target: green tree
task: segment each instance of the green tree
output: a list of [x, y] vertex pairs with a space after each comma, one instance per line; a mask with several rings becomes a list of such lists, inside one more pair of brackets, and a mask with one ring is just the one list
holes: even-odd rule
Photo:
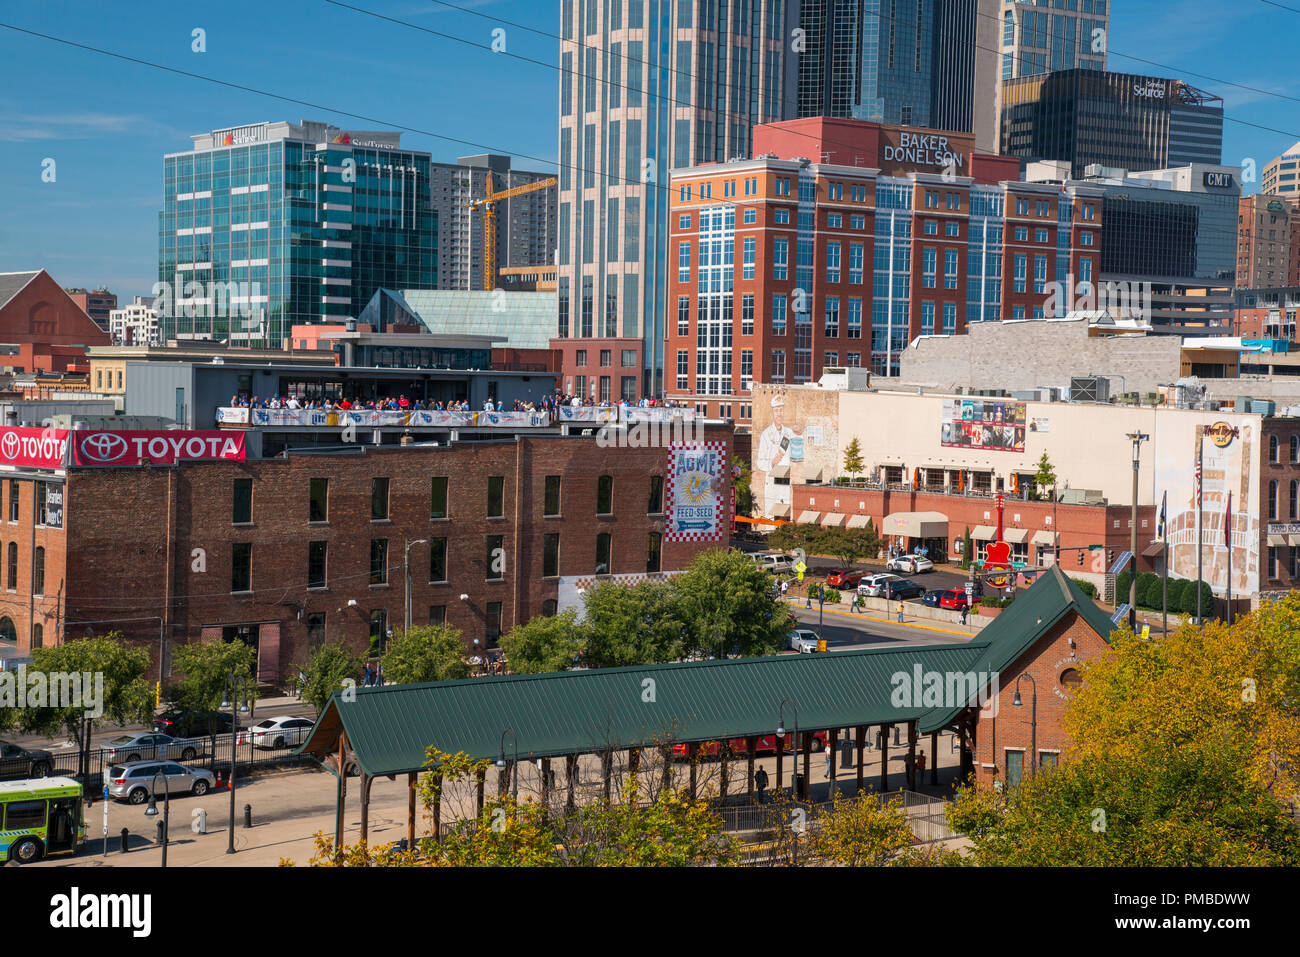
[[1185, 615], [1195, 616], [1197, 612], [1197, 594], [1199, 589], [1201, 600], [1200, 614], [1202, 618], [1211, 618], [1215, 613], [1215, 601], [1212, 589], [1208, 583], [1203, 581], [1198, 582], [1189, 580], [1184, 583], [1178, 610]]
[[364, 658], [336, 642], [322, 645], [314, 651], [303, 669], [306, 678], [301, 698], [310, 703], [319, 711], [323, 709], [334, 692], [346, 688], [349, 681], [355, 683], [360, 680], [364, 664]]
[[970, 527], [966, 526], [963, 536], [963, 547], [961, 564], [961, 568], [968, 569], [973, 561], [974, 551], [973, 540]]
[[[612, 583], [601, 583], [584, 594], [585, 641], [583, 663], [591, 667], [617, 667], [679, 660], [687, 651], [688, 629], [672, 585], [665, 581], [649, 580], [629, 586]], [[746, 556], [732, 552], [760, 575], [764, 575]]]
[[175, 647], [172, 657], [173, 670], [181, 676], [169, 684], [165, 690], [165, 696], [174, 707], [202, 712], [218, 710], [227, 690], [230, 676], [240, 679], [251, 678], [256, 666], [256, 651], [243, 641], [214, 640], [190, 642]]
[[[102, 636], [70, 640], [62, 644], [32, 649], [32, 663], [25, 669], [29, 679], [36, 674], [47, 675], [45, 700], [37, 700], [29, 693], [24, 707], [16, 708], [17, 702], [0, 699], [0, 714], [6, 715], [9, 725], [29, 733], [62, 734], [75, 741], [83, 751], [88, 745], [96, 721], [121, 725], [150, 723], [154, 712], [154, 686], [146, 679], [150, 669], [150, 654], [145, 648], [128, 643], [119, 631]], [[53, 695], [54, 685], [50, 676], [55, 674], [89, 676], [89, 683], [78, 677], [79, 693]], [[65, 691], [78, 693], [78, 688], [64, 682], [56, 682]]]
[[860, 476], [864, 470], [864, 464], [859, 439], [855, 436], [844, 451], [844, 469], [850, 477]]
[[1159, 641], [1142, 642], [1124, 627], [1113, 634], [1106, 656], [1084, 665], [1084, 681], [1065, 711], [1065, 729], [1073, 744], [1059, 768], [1041, 771], [1004, 796], [979, 787], [966, 789], [948, 814], [951, 824], [971, 837], [977, 864], [1076, 866], [1294, 866], [1300, 862], [1300, 828], [1291, 811], [1300, 783], [1300, 595], [1257, 610], [1230, 627], [1216, 621], [1201, 627], [1186, 625]]
[[[512, 673], [542, 673], [568, 670], [583, 650], [586, 643], [586, 628], [578, 622], [575, 608], [566, 610], [554, 616], [537, 616], [515, 627], [501, 639], [501, 646], [507, 657]], [[620, 587], [609, 583], [604, 583], [597, 588]]]
[[1045, 450], [1041, 455], [1037, 465], [1037, 470], [1034, 476], [1034, 483], [1040, 494], [1045, 494], [1056, 486], [1057, 478], [1054, 468], [1049, 459], [1048, 455]]
[[384, 679], [386, 683], [401, 684], [463, 679], [469, 676], [470, 670], [466, 657], [461, 632], [457, 629], [442, 624], [416, 627], [394, 636], [389, 642], [383, 658]]
[[[739, 456], [733, 456], [732, 462], [733, 470], [733, 484], [736, 496], [736, 514], [740, 516], [750, 516], [752, 512], [753, 499], [752, 486], [752, 471], [749, 462]], [[735, 475], [734, 469], [739, 469], [739, 475]]]
[[714, 549], [698, 554], [685, 572], [671, 580], [671, 586], [691, 638], [689, 649], [715, 655], [721, 649], [746, 656], [773, 654], [783, 647], [788, 636], [790, 615], [786, 607], [774, 599], [770, 579], [746, 555], [727, 549]]
[[903, 849], [910, 846], [912, 838], [911, 828], [899, 798], [882, 805], [875, 794], [848, 798], [835, 791], [830, 811], [821, 815], [812, 836], [812, 854], [816, 863], [833, 866], [876, 867], [885, 865]]

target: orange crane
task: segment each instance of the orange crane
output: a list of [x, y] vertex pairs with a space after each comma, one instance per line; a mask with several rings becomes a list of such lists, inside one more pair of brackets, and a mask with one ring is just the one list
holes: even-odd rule
[[484, 212], [484, 241], [483, 264], [484, 275], [483, 286], [485, 291], [495, 290], [497, 269], [496, 254], [496, 202], [557, 185], [558, 179], [553, 177], [498, 192], [494, 192], [493, 175], [489, 172], [487, 176], [485, 198], [466, 203], [469, 209], [482, 208]]

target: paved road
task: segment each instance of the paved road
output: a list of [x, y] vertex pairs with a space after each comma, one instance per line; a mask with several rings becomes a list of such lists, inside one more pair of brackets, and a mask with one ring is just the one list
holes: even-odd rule
[[804, 625], [816, 631], [827, 640], [829, 650], [843, 650], [881, 645], [959, 644], [969, 641], [978, 630], [942, 621], [910, 618], [905, 609], [903, 623], [885, 619], [884, 613], [873, 611], [862, 614], [856, 614], [840, 607], [825, 607], [819, 628], [819, 614], [816, 607], [810, 610], [800, 606], [791, 608], [797, 619]]

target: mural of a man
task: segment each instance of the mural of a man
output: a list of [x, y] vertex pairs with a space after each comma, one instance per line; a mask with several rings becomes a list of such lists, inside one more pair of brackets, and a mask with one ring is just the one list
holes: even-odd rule
[[790, 441], [797, 435], [802, 434], [802, 426], [789, 427], [784, 424], [784, 400], [779, 394], [771, 399], [772, 422], [761, 434], [757, 455], [753, 464], [755, 470], [767, 472], [790, 464], [789, 449]]

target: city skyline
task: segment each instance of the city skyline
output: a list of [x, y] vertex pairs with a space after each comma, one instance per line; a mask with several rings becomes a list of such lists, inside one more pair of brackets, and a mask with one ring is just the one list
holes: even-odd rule
[[[65, 285], [110, 288], [122, 302], [151, 293], [156, 276], [156, 222], [162, 206], [162, 156], [187, 147], [190, 136], [201, 131], [262, 121], [316, 119], [351, 128], [408, 128], [403, 143], [447, 163], [470, 153], [491, 151], [511, 155], [518, 167], [552, 172], [558, 155], [559, 45], [559, 16], [540, 17], [537, 5], [511, 0], [473, 5], [470, 12], [406, 0], [371, 6], [373, 13], [460, 38], [455, 41], [322, 1], [319, 17], [294, 19], [293, 29], [310, 68], [286, 53], [283, 45], [229, 28], [255, 7], [237, 2], [219, 21], [161, 5], [111, 12], [80, 2], [63, 11], [36, 9], [10, 25], [302, 101], [303, 105], [173, 74], [8, 29], [0, 29], [10, 89], [27, 89], [25, 99], [0, 98], [0, 173], [9, 185], [6, 217], [0, 220], [0, 264], [10, 269], [48, 268]], [[1112, 3], [1109, 69], [1180, 77], [1225, 97], [1224, 162], [1234, 165], [1249, 157], [1257, 166], [1255, 180], [1242, 182], [1246, 195], [1258, 191], [1264, 165], [1300, 138], [1300, 106], [1286, 99], [1207, 80], [1200, 73], [1289, 96], [1283, 80], [1238, 69], [1235, 55], [1259, 28], [1287, 29], [1296, 15], [1264, 5], [1244, 7], [1228, 22], [1186, 3], [1168, 3], [1153, 11]], [[511, 57], [508, 69], [497, 69], [490, 59], [497, 27]], [[257, 7], [256, 16], [270, 26], [265, 36], [279, 36], [287, 15]], [[385, 56], [327, 52], [344, 34], [353, 50], [377, 45]], [[55, 160], [55, 182], [42, 181], [47, 159]], [[457, 98], [437, 93], [440, 80], [463, 94]], [[202, 29], [205, 52], [194, 52], [194, 29]], [[1153, 52], [1147, 39], [1154, 28], [1165, 39]], [[492, 17], [535, 28], [542, 34], [494, 21]], [[18, 81], [34, 74], [45, 77], [40, 85]], [[1162, 67], [1134, 58], [1149, 53]], [[441, 140], [411, 129], [446, 135]]]

